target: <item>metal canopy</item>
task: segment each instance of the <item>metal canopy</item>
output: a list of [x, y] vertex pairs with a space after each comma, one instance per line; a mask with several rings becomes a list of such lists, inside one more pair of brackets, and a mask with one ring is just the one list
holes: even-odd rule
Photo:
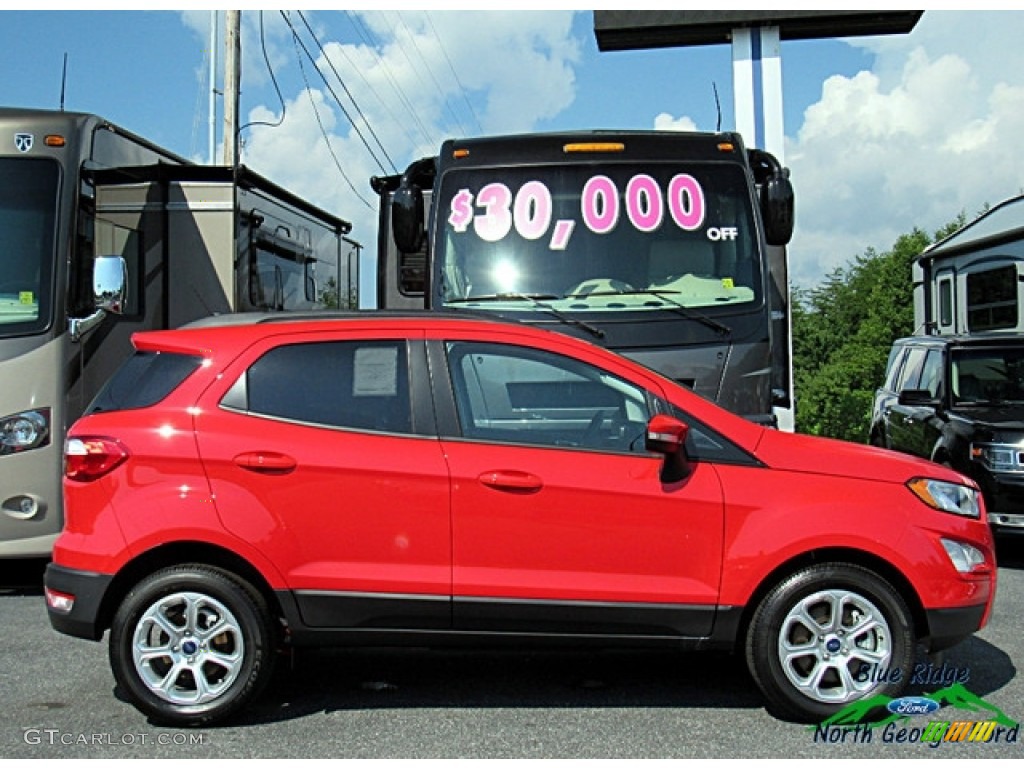
[[599, 50], [604, 51], [691, 46], [730, 43], [734, 29], [770, 26], [778, 27], [780, 39], [805, 39], [910, 33], [924, 11], [650, 11], [594, 11], [594, 30]]

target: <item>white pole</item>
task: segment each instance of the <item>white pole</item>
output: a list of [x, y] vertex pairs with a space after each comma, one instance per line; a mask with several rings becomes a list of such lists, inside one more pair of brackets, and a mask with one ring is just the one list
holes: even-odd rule
[[756, 120], [755, 111], [756, 97], [753, 46], [753, 34], [757, 31], [746, 28], [736, 28], [732, 32], [733, 85], [735, 130], [743, 136], [744, 143], [750, 146], [757, 146]]

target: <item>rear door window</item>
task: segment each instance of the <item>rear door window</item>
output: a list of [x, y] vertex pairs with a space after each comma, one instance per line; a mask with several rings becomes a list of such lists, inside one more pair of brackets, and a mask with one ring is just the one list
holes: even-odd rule
[[397, 433], [412, 432], [407, 344], [404, 340], [372, 340], [304, 343], [283, 345], [270, 350], [256, 360], [222, 400], [222, 406], [259, 415], [324, 426]]

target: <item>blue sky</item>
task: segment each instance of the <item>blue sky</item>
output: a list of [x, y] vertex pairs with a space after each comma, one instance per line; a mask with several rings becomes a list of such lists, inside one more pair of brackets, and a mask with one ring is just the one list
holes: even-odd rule
[[[628, 52], [598, 52], [591, 11], [411, 11], [385, 7], [372, 10], [307, 10], [302, 13], [345, 84], [335, 78], [297, 11], [288, 12], [292, 24], [331, 81], [332, 95], [296, 46], [280, 11], [263, 11], [263, 41], [285, 105], [281, 126], [254, 125], [243, 133], [243, 163], [356, 224], [352, 235], [371, 251], [376, 241], [375, 200], [366, 180], [434, 150], [441, 139], [453, 134], [592, 128], [716, 128], [715, 85], [719, 91], [723, 129], [733, 129], [731, 52], [727, 45]], [[807, 287], [869, 249], [888, 250], [898, 235], [918, 226], [930, 233], [962, 212], [969, 216], [1024, 190], [1024, 45], [1024, 12], [927, 10], [911, 35], [782, 43], [786, 153], [797, 194], [797, 230], [790, 252], [794, 283]], [[64, 55], [68, 56], [65, 109], [97, 113], [199, 162], [207, 161], [209, 11], [0, 11], [0, 105], [58, 108]], [[264, 60], [258, 8], [243, 11], [242, 120], [278, 123], [283, 111]], [[363, 140], [352, 129], [334, 95], [357, 121], [364, 114]]]

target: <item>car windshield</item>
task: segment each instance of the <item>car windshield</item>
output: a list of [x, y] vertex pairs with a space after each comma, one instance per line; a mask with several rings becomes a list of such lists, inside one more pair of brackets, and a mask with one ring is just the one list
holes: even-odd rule
[[49, 159], [0, 158], [0, 336], [13, 336], [42, 330], [48, 325], [54, 252], [59, 166]]
[[952, 385], [954, 402], [963, 404], [1017, 402], [1024, 401], [1024, 348], [954, 350], [952, 357]]
[[437, 281], [444, 306], [470, 308], [477, 304], [491, 310], [584, 312], [677, 311], [681, 308], [748, 307], [761, 299], [759, 251], [747, 179], [738, 164], [666, 162], [500, 168], [481, 168], [447, 172], [440, 186], [438, 208]]

